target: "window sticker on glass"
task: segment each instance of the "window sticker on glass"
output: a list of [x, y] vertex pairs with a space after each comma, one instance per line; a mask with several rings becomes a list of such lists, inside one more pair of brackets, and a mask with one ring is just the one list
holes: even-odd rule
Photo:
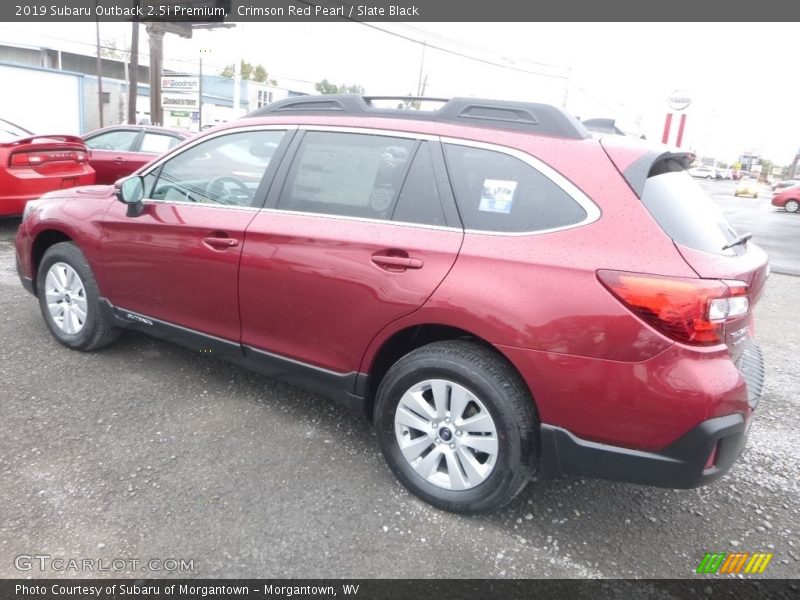
[[517, 181], [504, 180], [486, 179], [483, 184], [481, 200], [479, 206], [479, 211], [509, 214], [512, 208], [514, 195], [517, 187]]
[[366, 206], [374, 187], [379, 167], [379, 155], [370, 147], [353, 147], [345, 154], [336, 144], [315, 143], [306, 149], [295, 180], [293, 192], [295, 196], [302, 196], [307, 200], [332, 202], [337, 204]]

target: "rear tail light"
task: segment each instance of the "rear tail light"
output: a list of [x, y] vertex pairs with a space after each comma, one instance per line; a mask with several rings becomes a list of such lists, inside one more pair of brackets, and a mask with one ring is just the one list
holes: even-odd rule
[[9, 166], [14, 167], [33, 167], [52, 162], [71, 162], [84, 163], [88, 162], [88, 156], [87, 152], [80, 150], [37, 150], [33, 151], [19, 151], [12, 154], [9, 161]]
[[707, 346], [724, 342], [726, 324], [746, 316], [749, 310], [748, 286], [745, 282], [671, 277], [605, 270], [599, 270], [597, 275], [602, 284], [631, 311], [654, 328], [671, 338], [684, 343]]

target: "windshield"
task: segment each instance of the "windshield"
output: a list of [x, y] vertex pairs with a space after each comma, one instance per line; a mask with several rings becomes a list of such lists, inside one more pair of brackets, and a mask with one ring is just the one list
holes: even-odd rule
[[676, 161], [667, 160], [654, 167], [645, 185], [642, 200], [648, 210], [664, 231], [677, 243], [693, 249], [717, 254], [730, 255], [745, 253], [745, 248], [740, 245], [726, 250], [722, 248], [739, 238], [737, 234], [725, 217], [696, 181], [692, 179]]

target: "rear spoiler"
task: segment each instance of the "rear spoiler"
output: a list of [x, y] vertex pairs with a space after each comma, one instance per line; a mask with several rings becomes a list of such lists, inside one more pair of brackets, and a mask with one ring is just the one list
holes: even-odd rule
[[684, 169], [688, 169], [696, 158], [692, 152], [658, 149], [654, 149], [641, 156], [622, 171], [622, 175], [639, 198], [642, 196], [645, 184], [654, 167], [666, 160], [670, 160], [678, 162]]
[[71, 143], [86, 145], [83, 139], [77, 136], [69, 135], [33, 135], [28, 137], [19, 139], [12, 142], [6, 142], [10, 145], [20, 145], [34, 142], [36, 140], [44, 140], [43, 144], [49, 141]]

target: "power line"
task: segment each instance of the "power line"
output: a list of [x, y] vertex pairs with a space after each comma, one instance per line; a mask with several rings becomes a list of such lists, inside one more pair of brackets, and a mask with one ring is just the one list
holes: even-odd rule
[[452, 55], [462, 58], [496, 67], [532, 75], [565, 80], [569, 79], [566, 75], [547, 73], [522, 68], [467, 54], [425, 41], [418, 40], [400, 33], [382, 28], [370, 23], [359, 21], [354, 21], [364, 26], [407, 41], [418, 44]]

